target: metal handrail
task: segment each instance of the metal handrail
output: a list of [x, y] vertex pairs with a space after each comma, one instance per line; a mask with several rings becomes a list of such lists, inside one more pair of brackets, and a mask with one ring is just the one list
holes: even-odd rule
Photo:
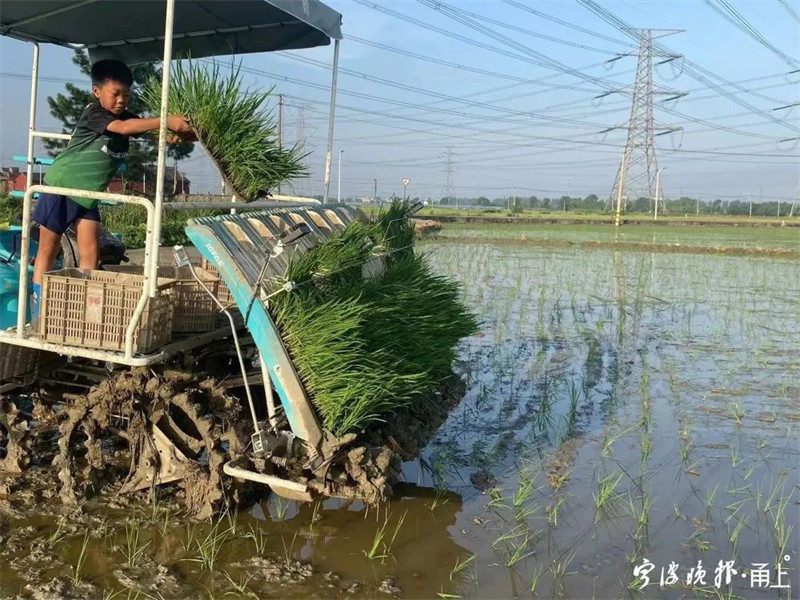
[[157, 292], [157, 248], [153, 249], [155, 239], [154, 232], [155, 210], [152, 202], [143, 197], [41, 185], [32, 185], [26, 190], [23, 201], [22, 234], [20, 252], [20, 269], [18, 299], [17, 332], [16, 337], [21, 339], [25, 337], [25, 320], [27, 309], [27, 283], [29, 255], [31, 200], [34, 193], [50, 193], [68, 196], [124, 203], [136, 204], [144, 207], [147, 212], [147, 230], [145, 246], [144, 275], [142, 294], [126, 331], [125, 344], [125, 355], [128, 360], [133, 356], [133, 340], [135, 331], [147, 302], [148, 296], [155, 297]]

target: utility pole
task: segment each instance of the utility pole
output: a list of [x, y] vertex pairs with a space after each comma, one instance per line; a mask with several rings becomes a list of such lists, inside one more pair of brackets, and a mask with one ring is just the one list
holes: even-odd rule
[[373, 203], [377, 204], [377, 179], [373, 178], [374, 189], [373, 190]]
[[[645, 196], [652, 200], [656, 193], [656, 177], [658, 170], [654, 137], [680, 130], [676, 127], [657, 127], [654, 120], [653, 98], [655, 94], [670, 94], [679, 96], [683, 94], [670, 90], [653, 89], [653, 40], [682, 30], [634, 29], [630, 31], [639, 36], [639, 45], [635, 80], [631, 93], [631, 107], [629, 119], [625, 125], [608, 128], [601, 133], [624, 127], [627, 131], [626, 143], [623, 149], [616, 177], [609, 196], [607, 207], [611, 209], [616, 201], [615, 226], [621, 223], [621, 214], [625, 208], [623, 198], [637, 198]], [[676, 54], [661, 62], [667, 62], [680, 58]], [[603, 93], [601, 97], [622, 90], [615, 90]]]
[[749, 218], [752, 219], [752, 201], [750, 193], [749, 195], [748, 193], [749, 212]]
[[341, 177], [342, 157], [344, 150], [342, 149], [339, 153], [338, 170], [337, 193], [337, 203], [341, 203], [342, 199], [341, 198]]
[[660, 201], [660, 179], [661, 173], [664, 169], [664, 167], [659, 168], [656, 174], [656, 182], [654, 214], [654, 220], [657, 220]]
[[[278, 105], [277, 128], [277, 138], [279, 149], [282, 149], [282, 123], [283, 101], [283, 95], [279, 93], [278, 98]], [[277, 185], [278, 194], [282, 193], [281, 192], [281, 184], [280, 179]]]
[[793, 217], [795, 209], [798, 205], [798, 201], [800, 201], [800, 183], [798, 183], [792, 205], [789, 212], [788, 217]]

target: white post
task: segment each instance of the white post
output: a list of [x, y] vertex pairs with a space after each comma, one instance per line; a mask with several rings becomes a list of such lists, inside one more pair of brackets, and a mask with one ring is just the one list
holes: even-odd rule
[[17, 317], [17, 338], [23, 338], [28, 302], [27, 294], [30, 232], [30, 218], [32, 194], [28, 193], [32, 185], [34, 154], [34, 135], [36, 119], [36, 104], [38, 84], [39, 50], [39, 44], [34, 42], [32, 70], [27, 155], [26, 184], [26, 191], [23, 201], [23, 208], [21, 238]]
[[340, 39], [334, 40], [334, 53], [332, 71], [332, 79], [330, 101], [328, 135], [325, 168], [323, 202], [328, 202], [330, 183], [330, 175], [332, 156], [332, 151], [334, 128], [335, 107], [337, 86], [338, 62]]
[[[279, 149], [282, 149], [282, 129], [283, 95], [279, 93], [278, 98], [278, 104], [277, 127], [277, 138]], [[277, 187], [278, 194], [281, 194], [281, 183], [279, 180]]]
[[341, 177], [342, 155], [345, 150], [340, 150], [339, 154], [338, 169], [337, 202], [341, 203], [342, 200], [341, 195]]
[[654, 220], [657, 220], [660, 200], [660, 180], [661, 172], [665, 169], [663, 168], [658, 169], [656, 179], [655, 201], [654, 216]]
[[145, 277], [149, 277], [150, 296], [155, 297], [157, 293], [157, 275], [163, 204], [165, 176], [166, 144], [168, 107], [170, 79], [170, 65], [172, 54], [172, 43], [175, 0], [166, 0], [166, 9], [164, 35], [164, 49], [162, 65], [161, 102], [159, 115], [160, 121], [159, 131], [155, 197], [154, 204], [155, 215], [150, 243], [150, 264], [145, 265]]

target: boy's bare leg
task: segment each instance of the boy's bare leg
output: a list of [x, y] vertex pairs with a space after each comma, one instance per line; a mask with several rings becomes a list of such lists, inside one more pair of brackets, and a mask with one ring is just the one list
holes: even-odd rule
[[101, 222], [85, 219], [80, 219], [75, 222], [75, 227], [77, 235], [77, 241], [80, 260], [79, 268], [86, 269], [97, 269], [99, 258], [99, 238], [101, 227]]
[[38, 250], [35, 258], [33, 280], [35, 284], [41, 285], [43, 273], [52, 270], [57, 255], [61, 248], [61, 235], [40, 226], [39, 233]]

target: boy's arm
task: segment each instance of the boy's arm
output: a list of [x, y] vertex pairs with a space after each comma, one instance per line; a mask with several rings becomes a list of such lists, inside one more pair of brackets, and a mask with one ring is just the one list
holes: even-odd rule
[[[130, 118], [122, 120], [118, 119], [107, 124], [106, 129], [111, 132], [129, 136], [145, 133], [159, 128], [160, 124], [160, 118]], [[183, 117], [176, 115], [169, 115], [167, 118], [167, 128], [174, 132], [182, 134], [193, 132], [190, 124]]]

